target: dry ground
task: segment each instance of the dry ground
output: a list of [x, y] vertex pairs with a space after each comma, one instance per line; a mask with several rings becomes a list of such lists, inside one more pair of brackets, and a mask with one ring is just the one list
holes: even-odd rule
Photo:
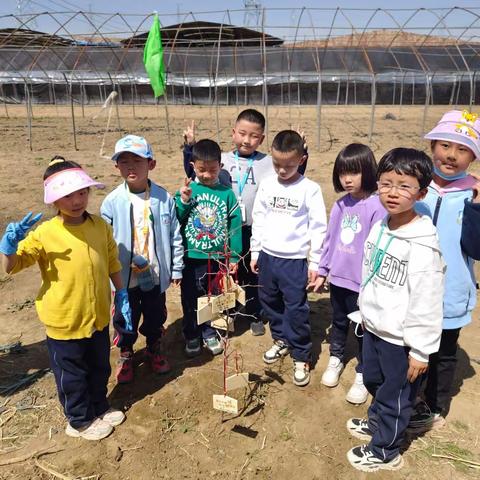
[[[211, 409], [212, 394], [222, 392], [222, 357], [213, 359], [206, 354], [192, 361], [182, 355], [181, 316], [178, 291], [169, 291], [169, 313], [166, 343], [174, 370], [163, 378], [152, 375], [142, 363], [142, 341], [138, 344], [136, 381], [132, 386], [117, 387], [112, 379], [109, 386], [111, 403], [127, 409], [127, 421], [107, 439], [96, 444], [64, 436], [65, 421], [58, 403], [52, 375], [41, 370], [48, 367], [44, 331], [32, 305], [40, 280], [36, 267], [12, 277], [0, 277], [0, 344], [8, 344], [21, 337], [25, 352], [0, 355], [0, 479], [98, 478], [107, 479], [202, 479], [207, 478], [258, 479], [317, 478], [354, 479], [367, 477], [349, 468], [344, 453], [358, 442], [346, 434], [345, 423], [350, 416], [364, 415], [367, 408], [348, 405], [343, 398], [354, 375], [354, 360], [349, 363], [338, 387], [331, 390], [320, 385], [321, 373], [328, 359], [329, 295], [311, 295], [311, 317], [317, 361], [310, 385], [302, 390], [292, 385], [290, 361], [266, 369], [260, 354], [271, 343], [268, 336], [253, 338], [240, 322], [230, 347], [239, 354], [243, 370], [257, 375], [251, 391], [245, 393], [245, 409], [237, 418]], [[33, 107], [32, 152], [29, 148], [28, 133], [24, 106], [8, 106], [8, 112], [0, 110], [1, 147], [0, 158], [3, 186], [0, 192], [0, 228], [31, 210], [44, 212], [47, 217], [55, 213], [43, 205], [41, 177], [50, 157], [57, 153], [78, 161], [93, 175], [105, 182], [109, 192], [120, 180], [110, 160], [98, 156], [106, 124], [106, 115], [93, 119], [99, 108], [76, 109], [77, 152], [74, 148], [69, 108]], [[456, 479], [477, 477], [480, 455], [477, 427], [480, 423], [479, 396], [480, 329], [476, 310], [473, 324], [462, 332], [454, 397], [447, 427], [413, 441], [405, 453], [406, 467], [398, 473], [379, 473], [375, 478], [412, 479]], [[300, 124], [309, 137], [312, 146], [307, 175], [321, 184], [328, 207], [336, 200], [330, 179], [333, 161], [339, 149], [351, 141], [368, 142], [369, 107], [323, 107], [320, 149], [316, 145], [316, 114], [314, 108], [269, 108], [269, 142], [276, 131]], [[180, 146], [185, 120], [196, 118], [200, 136], [216, 138], [216, 110], [209, 108], [169, 108], [169, 138], [165, 110], [161, 107], [137, 108], [134, 119], [131, 107], [120, 108], [121, 129], [106, 134], [105, 151], [111, 153], [115, 140], [125, 133], [143, 133], [153, 145], [158, 163], [152, 178], [173, 192], [183, 180]], [[375, 111], [376, 130], [371, 144], [378, 158], [393, 146], [428, 147], [420, 138], [423, 109], [416, 107], [393, 108], [381, 107]], [[222, 148], [230, 148], [230, 128], [238, 109], [231, 107], [218, 111]], [[430, 108], [425, 125], [430, 128], [445, 109]], [[92, 192], [90, 211], [97, 212], [105, 192]], [[38, 376], [23, 386], [20, 381], [33, 372]], [[387, 111], [396, 114], [397, 120], [384, 120]], [[118, 353], [112, 348], [112, 365]], [[115, 114], [111, 126], [118, 128]]]

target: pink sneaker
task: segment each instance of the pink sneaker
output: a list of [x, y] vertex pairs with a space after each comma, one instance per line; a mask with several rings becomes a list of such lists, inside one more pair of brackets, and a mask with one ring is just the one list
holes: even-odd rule
[[133, 382], [134, 378], [133, 365], [133, 351], [130, 350], [120, 351], [120, 356], [117, 365], [116, 374], [117, 384], [125, 384]]
[[171, 369], [171, 367], [166, 356], [161, 353], [161, 345], [159, 339], [155, 344], [151, 350], [147, 347], [145, 355], [147, 361], [150, 365], [153, 372], [157, 374], [163, 374], [168, 373]]

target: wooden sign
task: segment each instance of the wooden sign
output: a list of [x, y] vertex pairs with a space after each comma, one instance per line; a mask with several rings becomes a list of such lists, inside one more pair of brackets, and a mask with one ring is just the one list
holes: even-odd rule
[[236, 297], [235, 293], [231, 292], [227, 292], [212, 298], [212, 311], [215, 315], [215, 313], [221, 313], [226, 310], [234, 308], [236, 301]]
[[228, 396], [224, 395], [213, 395], [213, 408], [227, 413], [238, 414], [238, 400]]
[[197, 303], [197, 325], [200, 325], [211, 320], [213, 316], [212, 303], [208, 300], [210, 300], [207, 296], [203, 296], [198, 298]]
[[245, 306], [246, 304], [246, 293], [244, 289], [241, 286], [237, 285], [235, 291], [236, 299], [241, 305]]
[[232, 318], [227, 315], [223, 314], [214, 314], [214, 316], [211, 321], [210, 325], [214, 328], [225, 330], [232, 332], [234, 331], [234, 323]]
[[226, 378], [226, 390], [228, 391], [248, 387], [249, 383], [249, 373], [239, 373], [230, 376]]

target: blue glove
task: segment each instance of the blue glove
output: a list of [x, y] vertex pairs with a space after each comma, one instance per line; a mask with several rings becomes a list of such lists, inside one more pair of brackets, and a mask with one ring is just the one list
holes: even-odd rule
[[32, 212], [29, 212], [20, 222], [8, 224], [4, 235], [0, 242], [0, 252], [6, 255], [12, 255], [17, 252], [18, 243], [25, 238], [26, 234], [31, 227], [42, 217], [42, 213], [36, 214], [32, 219]]
[[125, 321], [125, 329], [128, 331], [133, 331], [133, 328], [131, 316], [132, 315], [131, 308], [129, 304], [128, 295], [127, 289], [123, 288], [116, 291], [114, 299], [115, 310], [120, 310]]

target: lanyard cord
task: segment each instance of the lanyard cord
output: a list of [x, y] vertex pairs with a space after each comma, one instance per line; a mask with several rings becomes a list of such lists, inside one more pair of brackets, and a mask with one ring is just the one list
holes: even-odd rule
[[240, 168], [238, 151], [236, 149], [234, 153], [235, 159], [237, 177], [237, 181], [239, 194], [240, 199], [241, 199], [243, 191], [248, 179], [249, 173], [252, 168], [255, 155], [256, 152], [253, 152], [251, 156], [248, 158], [248, 162], [246, 170], [244, 174], [243, 179], [240, 179]]
[[372, 271], [366, 279], [361, 286], [362, 289], [369, 283], [379, 270], [382, 263], [384, 257], [394, 237], [391, 234], [383, 250], [379, 250], [379, 244], [385, 228], [385, 224], [382, 224], [374, 249], [374, 260], [373, 262], [374, 266]]
[[[148, 185], [145, 191], [144, 205], [143, 214], [143, 224], [142, 231], [144, 238], [143, 251], [141, 254], [149, 261], [149, 251], [148, 247], [149, 241], [149, 230], [150, 196], [150, 189]], [[134, 223], [133, 227], [134, 239], [134, 250], [138, 255], [141, 251], [140, 246], [140, 241], [136, 227]], [[128, 189], [131, 203], [133, 204], [133, 197], [132, 193]]]

